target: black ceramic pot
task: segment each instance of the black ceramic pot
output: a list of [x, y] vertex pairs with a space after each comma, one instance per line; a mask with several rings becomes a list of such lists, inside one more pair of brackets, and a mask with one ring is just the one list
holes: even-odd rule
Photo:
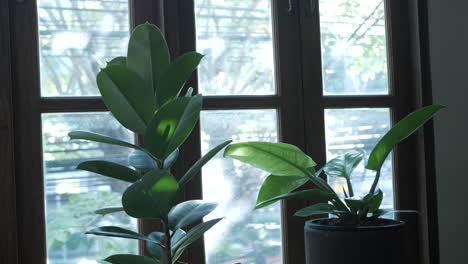
[[376, 226], [353, 227], [341, 226], [332, 226], [319, 224], [320, 219], [306, 222], [305, 227], [305, 240], [306, 264], [342, 264], [346, 263], [353, 264], [400, 264], [405, 263], [403, 223], [391, 220], [386, 225]]

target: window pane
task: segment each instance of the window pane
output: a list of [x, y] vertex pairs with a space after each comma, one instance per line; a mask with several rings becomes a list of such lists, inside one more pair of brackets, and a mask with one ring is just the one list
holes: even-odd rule
[[[222, 158], [221, 152], [203, 168], [203, 193], [204, 199], [218, 202], [219, 206], [210, 216], [211, 218], [222, 217], [227, 217], [205, 235], [205, 247], [208, 264], [231, 264], [235, 263], [252, 264], [262, 263], [277, 264], [281, 263], [281, 230], [280, 207], [279, 203], [259, 210], [253, 211], [258, 191], [266, 175], [264, 172], [228, 158]], [[275, 110], [225, 110], [221, 111], [206, 111], [201, 114], [201, 131], [202, 153], [204, 154], [217, 145], [227, 140], [240, 141], [277, 141], [277, 115]]]
[[110, 255], [118, 253], [137, 253], [137, 242], [123, 239], [99, 237], [84, 234], [85, 231], [97, 226], [114, 225], [136, 230], [136, 222], [123, 213], [110, 214], [103, 217], [97, 215], [92, 212], [105, 207], [121, 207], [121, 194], [127, 186], [126, 183], [83, 171], [79, 171], [74, 168], [81, 162], [93, 159], [103, 159], [123, 164], [127, 161], [128, 149], [90, 142], [69, 141], [68, 132], [74, 130], [90, 131], [119, 138], [130, 142], [134, 139], [130, 132], [118, 124], [109, 113], [71, 113], [69, 114], [43, 114], [42, 119], [44, 162], [47, 244], [48, 264], [91, 264]]
[[39, 42], [41, 74], [41, 96], [100, 96], [95, 81], [95, 77], [101, 67], [113, 57], [125, 55], [129, 33], [128, 0], [116, 0], [112, 1], [104, 0], [38, 0], [39, 34]]
[[[367, 153], [366, 160], [371, 151], [380, 138], [390, 129], [390, 118], [389, 109], [384, 109], [329, 109], [325, 110], [326, 139], [327, 153], [327, 159], [329, 160], [352, 149], [358, 148], [363, 150]], [[378, 187], [384, 192], [383, 208], [390, 209], [394, 207], [393, 190], [393, 184], [391, 154], [384, 164], [381, 171], [381, 176]], [[355, 195], [364, 195], [368, 193], [374, 179], [375, 172], [364, 169], [364, 161], [354, 171], [352, 182]], [[343, 193], [343, 187], [346, 188], [346, 181], [342, 178], [329, 178], [328, 181], [337, 193]]]
[[384, 2], [383, 0], [320, 0], [320, 15], [322, 50], [323, 83], [325, 95], [351, 95], [374, 94], [388, 94], [387, 61]]
[[205, 95], [269, 95], [275, 93], [273, 71], [274, 73], [271, 15], [271, 0], [196, 0], [196, 11], [197, 50], [206, 55], [201, 64], [198, 72], [200, 81], [200, 91]]

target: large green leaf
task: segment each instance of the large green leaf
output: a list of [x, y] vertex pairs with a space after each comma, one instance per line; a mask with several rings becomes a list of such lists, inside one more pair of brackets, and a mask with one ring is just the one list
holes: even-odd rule
[[110, 208], [105, 208], [99, 209], [93, 212], [96, 214], [103, 216], [108, 214], [120, 212], [124, 211], [123, 207], [108, 207]]
[[163, 105], [178, 95], [180, 91], [183, 87], [186, 81], [190, 78], [192, 74], [196, 69], [200, 62], [203, 57], [204, 56], [196, 52], [190, 52], [181, 56], [172, 62], [171, 64], [167, 69], [162, 75], [157, 89], [156, 90], [156, 100], [159, 107]]
[[289, 144], [283, 143], [257, 142], [246, 142], [233, 144], [227, 147], [224, 152], [224, 157], [230, 157], [266, 171], [277, 176], [304, 176], [309, 175], [308, 169], [313, 168], [316, 164], [312, 159], [295, 146]]
[[117, 57], [116, 57], [111, 60], [112, 61], [107, 62], [107, 66], [117, 65], [121, 65], [126, 66], [127, 63], [126, 58], [127, 57], [121, 56]]
[[125, 181], [133, 183], [141, 178], [141, 175], [136, 171], [132, 169], [122, 165], [107, 161], [93, 160], [95, 161], [88, 161], [80, 163], [77, 167], [77, 169], [91, 172], [96, 173], [116, 179]]
[[131, 239], [139, 240], [148, 241], [155, 243], [159, 243], [159, 241], [155, 240], [153, 240], [147, 237], [136, 232], [118, 227], [112, 226], [102, 226], [104, 227], [99, 227], [86, 232], [86, 234], [89, 234], [98, 236], [115, 237]]
[[202, 105], [202, 97], [199, 95], [194, 97], [180, 97], [166, 104], [156, 113], [147, 130], [144, 140], [146, 148], [157, 158], [161, 160], [165, 159], [183, 143], [187, 139], [199, 118]]
[[[136, 27], [132, 33], [129, 41], [127, 59], [127, 68], [138, 74], [145, 83], [145, 88], [150, 88], [155, 91], [162, 74], [170, 66], [170, 56], [167, 44], [161, 31], [156, 26], [146, 23]], [[150, 98], [154, 99], [154, 95]]]
[[176, 230], [183, 227], [187, 226], [195, 222], [201, 220], [205, 216], [212, 212], [217, 206], [217, 203], [205, 202], [201, 200], [189, 200], [191, 201], [186, 201], [179, 204], [173, 207], [169, 213], [168, 218], [169, 226], [171, 230]]
[[101, 70], [97, 76], [97, 84], [104, 102], [106, 106], [120, 123], [127, 128], [137, 133], [142, 134], [146, 133], [146, 128], [153, 116], [156, 109], [156, 104], [151, 87], [146, 87], [142, 79], [135, 73], [129, 70], [123, 65], [111, 65]]
[[[305, 184], [309, 179], [306, 177], [288, 177], [269, 175], [265, 180], [262, 185], [258, 194], [257, 202], [255, 203], [259, 204], [263, 202], [281, 195], [289, 193], [295, 190]], [[273, 201], [269, 203], [263, 203], [262, 206], [258, 206], [257, 208], [265, 207], [275, 202]]]
[[308, 217], [316, 215], [328, 214], [332, 214], [336, 212], [336, 208], [332, 205], [327, 203], [318, 203], [311, 206], [306, 207], [297, 211], [294, 215], [296, 216], [303, 217]]
[[116, 264], [157, 264], [162, 263], [157, 259], [153, 258], [144, 256], [137, 255], [121, 254], [117, 254], [119, 255], [114, 255], [109, 257], [103, 260], [109, 263]]
[[444, 108], [444, 106], [438, 105], [429, 105], [431, 106], [424, 107], [408, 115], [400, 121], [387, 132], [380, 140], [373, 149], [370, 155], [367, 163], [366, 168], [372, 170], [379, 171], [382, 165], [387, 157], [391, 151], [398, 143], [406, 138], [415, 132], [436, 114], [440, 110]]
[[69, 132], [68, 136], [69, 136], [71, 140], [85, 140], [114, 145], [131, 148], [139, 150], [146, 151], [140, 147], [127, 142], [126, 142], [106, 136], [95, 133], [82, 131], [71, 131], [73, 132]]
[[152, 170], [144, 175], [141, 179], [127, 188], [122, 197], [122, 203], [126, 213], [131, 216], [137, 218], [144, 218], [161, 219], [166, 220], [167, 214], [174, 204], [176, 197], [176, 193], [178, 189], [178, 184], [176, 179], [169, 172], [162, 170]]
[[173, 245], [173, 249], [175, 252], [172, 261], [174, 264], [177, 260], [182, 254], [185, 249], [191, 244], [203, 236], [204, 233], [210, 229], [216, 224], [220, 221], [222, 220], [222, 218], [218, 218], [200, 224], [196, 226], [186, 233], [186, 235], [176, 243]]
[[383, 193], [380, 189], [374, 194], [368, 194], [365, 196], [364, 196], [363, 200], [368, 208], [368, 213], [373, 213], [379, 209], [381, 204], [383, 200]]
[[282, 195], [277, 196], [259, 203], [256, 205], [256, 209], [263, 207], [266, 204], [270, 204], [277, 201], [285, 199], [301, 199], [312, 200], [319, 203], [322, 202], [326, 202], [330, 201], [336, 197], [336, 194], [328, 192], [323, 191], [318, 189], [313, 189], [309, 190], [306, 190], [289, 193]]
[[229, 140], [220, 144], [211, 150], [195, 163], [184, 175], [180, 180], [179, 183], [180, 186], [183, 186], [188, 182], [196, 175], [197, 175], [203, 166], [209, 161], [220, 151], [226, 146], [232, 142], [232, 141]]

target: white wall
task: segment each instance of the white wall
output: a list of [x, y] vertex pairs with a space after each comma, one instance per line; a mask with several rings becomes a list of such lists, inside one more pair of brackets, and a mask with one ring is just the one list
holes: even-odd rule
[[435, 119], [435, 141], [437, 177], [439, 226], [441, 264], [459, 264], [468, 263], [468, 0], [429, 0], [429, 22], [433, 92], [434, 102], [449, 106]]

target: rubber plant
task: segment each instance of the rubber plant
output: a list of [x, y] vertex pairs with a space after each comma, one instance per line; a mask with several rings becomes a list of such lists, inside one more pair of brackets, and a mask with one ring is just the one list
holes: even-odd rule
[[[352, 150], [339, 157], [332, 159], [320, 169], [316, 170], [316, 163], [296, 146], [283, 143], [255, 142], [248, 142], [232, 144], [225, 149], [224, 156], [232, 158], [263, 170], [270, 174], [263, 183], [259, 192], [256, 204], [256, 209], [264, 207], [283, 199], [307, 199], [315, 202], [315, 204], [299, 210], [294, 215], [301, 217], [329, 214], [333, 215], [337, 218], [340, 225], [360, 225], [371, 224], [384, 215], [395, 211], [384, 210], [380, 208], [383, 197], [382, 191], [377, 188], [383, 163], [394, 147], [400, 142], [415, 132], [444, 107], [440, 105], [431, 105], [422, 108], [408, 115], [391, 128], [378, 142], [369, 155], [365, 168], [375, 172], [375, 177], [372, 185], [368, 193], [361, 196], [355, 194], [352, 187], [351, 177], [354, 170], [365, 156], [365, 151], [357, 149]], [[326, 181], [321, 178], [323, 173], [330, 177], [343, 177], [347, 183], [347, 191], [343, 188], [344, 198], [343, 200]], [[316, 188], [296, 190], [308, 182], [312, 183]], [[408, 210], [399, 212], [416, 212]]]
[[[89, 132], [77, 131], [68, 133], [72, 140], [84, 140], [119, 146], [136, 150], [150, 160], [150, 169], [141, 170], [107, 161], [95, 160], [84, 162], [78, 165], [78, 169], [96, 173], [130, 183], [122, 196], [122, 207], [98, 209], [95, 213], [103, 215], [123, 211], [131, 217], [139, 219], [155, 219], [162, 223], [162, 232], [156, 231], [146, 236], [133, 231], [114, 226], [105, 226], [89, 230], [87, 234], [101, 236], [116, 237], [146, 241], [147, 249], [151, 256], [145, 256], [122, 254], [110, 256], [104, 261], [116, 264], [127, 264], [176, 263], [186, 248], [222, 219], [220, 218], [200, 223], [205, 216], [215, 209], [216, 204], [199, 200], [193, 200], [177, 203], [179, 194], [186, 183], [190, 181], [212, 157], [231, 142], [227, 141], [214, 148], [199, 160], [184, 174], [177, 178], [169, 171], [178, 156], [180, 147], [189, 136], [199, 119], [202, 103], [202, 95], [192, 95], [192, 88], [182, 95], [183, 86], [198, 66], [203, 56], [195, 52], [186, 53], [172, 61], [163, 34], [156, 26], [147, 23], [136, 27], [130, 37], [127, 56], [114, 58], [97, 74], [97, 84], [104, 103], [113, 116], [125, 127], [134, 132], [143, 140], [144, 144], [140, 146], [114, 138]], [[188, 231], [187, 226], [199, 223]]]

